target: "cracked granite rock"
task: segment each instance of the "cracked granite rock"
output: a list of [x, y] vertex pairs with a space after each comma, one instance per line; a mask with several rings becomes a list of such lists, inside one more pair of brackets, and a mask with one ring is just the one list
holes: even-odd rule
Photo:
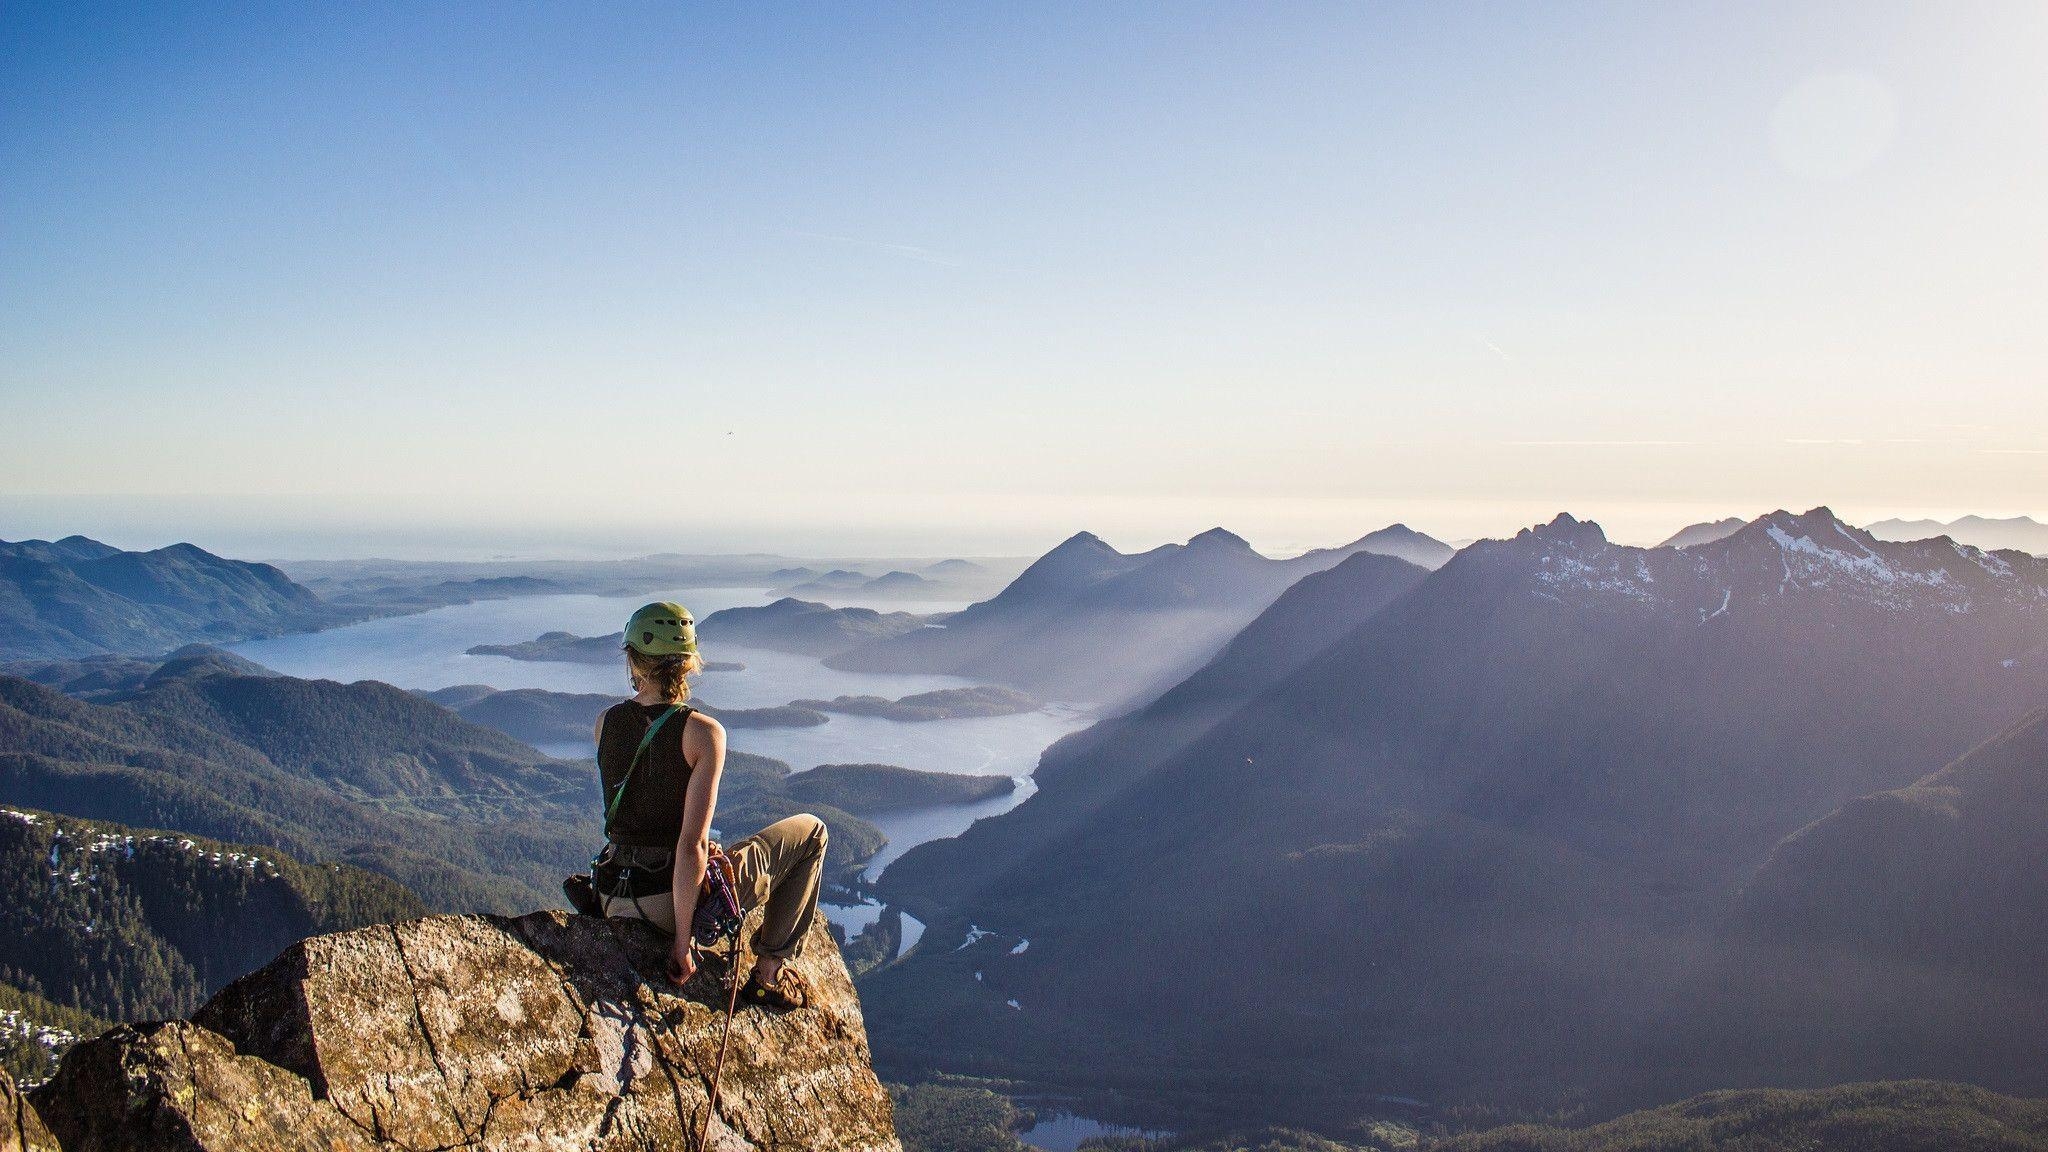
[[[275, 1150], [591, 1150], [697, 1149], [725, 1003], [718, 957], [680, 990], [662, 976], [666, 940], [638, 921], [605, 921], [548, 911], [519, 918], [441, 916], [307, 939], [220, 992], [192, 1021], [121, 1027], [73, 1049], [57, 1076], [32, 1098], [63, 1152], [142, 1149], [268, 1152]], [[873, 1073], [857, 995], [821, 920], [796, 967], [811, 993], [812, 1005], [780, 1016], [743, 1006], [735, 1024], [708, 1147], [733, 1152], [801, 1149], [900, 1152], [888, 1097]]]
[[40, 1121], [37, 1113], [25, 1100], [8, 1074], [0, 1069], [0, 1152], [55, 1152], [57, 1145]]

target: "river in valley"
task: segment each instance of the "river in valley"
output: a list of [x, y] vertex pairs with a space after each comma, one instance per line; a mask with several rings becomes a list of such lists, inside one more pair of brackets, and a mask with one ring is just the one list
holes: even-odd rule
[[[408, 689], [428, 690], [463, 684], [628, 695], [623, 662], [598, 664], [529, 661], [466, 654], [473, 645], [519, 643], [553, 630], [585, 636], [616, 633], [633, 610], [650, 600], [675, 600], [689, 607], [699, 621], [724, 608], [765, 604], [773, 598], [762, 589], [728, 588], [658, 589], [632, 596], [550, 595], [486, 601], [359, 623], [322, 632], [274, 637], [235, 644], [231, 651], [287, 675], [348, 681], [373, 679]], [[1020, 781], [1014, 794], [977, 803], [889, 813], [870, 819], [890, 840], [865, 871], [870, 880], [915, 844], [959, 834], [975, 820], [1009, 810], [1036, 790], [1030, 776], [1044, 747], [1091, 721], [1084, 707], [1057, 704], [1023, 715], [910, 723], [836, 714], [818, 727], [733, 730], [730, 747], [786, 761], [797, 772], [826, 763], [887, 763], [920, 770], [1010, 776]], [[756, 708], [845, 694], [889, 697], [982, 683], [953, 676], [877, 673], [829, 669], [815, 658], [706, 642], [706, 660], [744, 663], [743, 671], [709, 671], [695, 681], [697, 698], [715, 707]], [[846, 907], [826, 905], [827, 917], [853, 934], [880, 913], [874, 905]], [[840, 600], [835, 604], [927, 613], [964, 608], [959, 602], [865, 602]], [[589, 742], [543, 746], [550, 755], [581, 759], [594, 753]], [[922, 930], [905, 916], [904, 952]]]

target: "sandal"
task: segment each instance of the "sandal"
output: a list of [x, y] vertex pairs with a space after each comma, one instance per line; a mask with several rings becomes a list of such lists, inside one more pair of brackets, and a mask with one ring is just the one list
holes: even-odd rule
[[739, 996], [740, 1003], [760, 1006], [770, 1011], [783, 1012], [807, 1006], [807, 997], [800, 981], [789, 969], [785, 968], [773, 984], [765, 984], [756, 976], [750, 975]]

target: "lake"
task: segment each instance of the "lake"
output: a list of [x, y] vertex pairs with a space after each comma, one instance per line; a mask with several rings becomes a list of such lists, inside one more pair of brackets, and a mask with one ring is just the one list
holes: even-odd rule
[[[1019, 1138], [1024, 1144], [1041, 1152], [1075, 1152], [1083, 1141], [1096, 1137], [1115, 1136], [1130, 1136], [1159, 1139], [1169, 1133], [1109, 1124], [1061, 1110], [1046, 1110], [1038, 1113], [1038, 1118], [1031, 1128], [1019, 1133]], [[1018, 1101], [1028, 1107], [1044, 1108], [1045, 1104], [1026, 1101]]]
[[[430, 690], [463, 684], [629, 695], [623, 662], [603, 665], [526, 661], [466, 654], [472, 645], [517, 643], [554, 630], [589, 636], [617, 632], [634, 609], [654, 599], [684, 603], [700, 620], [724, 608], [767, 604], [773, 597], [763, 589], [721, 587], [653, 590], [631, 596], [551, 595], [487, 601], [368, 621], [317, 633], [280, 636], [234, 644], [229, 650], [279, 672], [303, 678], [382, 681], [406, 689]], [[1053, 704], [1030, 714], [913, 723], [833, 714], [827, 724], [808, 728], [734, 730], [729, 737], [730, 747], [783, 760], [799, 771], [825, 763], [889, 763], [920, 770], [1012, 776], [1021, 782], [1014, 794], [977, 803], [891, 813], [871, 819], [891, 841], [863, 873], [870, 879], [919, 842], [958, 835], [975, 820], [1012, 809], [1036, 789], [1029, 778], [1044, 747], [1092, 721], [1083, 704]], [[794, 699], [860, 694], [890, 697], [983, 683], [958, 677], [835, 670], [810, 657], [727, 645], [705, 645], [705, 658], [745, 663], [745, 670], [707, 672], [695, 681], [695, 697], [715, 707], [753, 708], [783, 705]], [[958, 610], [960, 602], [873, 602], [854, 598], [835, 604], [925, 613]], [[826, 907], [829, 918], [854, 932], [875, 910]], [[594, 755], [589, 742], [544, 746], [547, 753], [571, 759]]]
[[[472, 645], [517, 643], [553, 630], [596, 636], [618, 631], [633, 610], [654, 598], [683, 602], [701, 619], [724, 608], [765, 604], [772, 598], [759, 588], [660, 589], [632, 596], [553, 595], [481, 602], [355, 624], [322, 632], [265, 638], [232, 645], [230, 650], [276, 671], [299, 677], [383, 681], [402, 688], [428, 690], [462, 684], [630, 695], [623, 663], [605, 665], [529, 661], [466, 654]], [[876, 762], [922, 770], [1027, 777], [1047, 744], [1089, 723], [1082, 708], [1053, 704], [1043, 711], [1023, 715], [912, 723], [837, 714], [818, 727], [733, 730], [730, 747], [786, 761], [798, 771], [824, 763]], [[737, 646], [706, 644], [705, 659], [745, 663], [745, 671], [710, 671], [695, 680], [695, 697], [714, 707], [753, 708], [785, 705], [794, 699], [866, 694], [890, 697], [983, 683], [961, 677], [840, 671], [827, 668], [816, 658]], [[959, 602], [845, 603], [925, 613], [964, 608]], [[549, 754], [578, 759], [593, 754], [588, 742], [543, 747]]]

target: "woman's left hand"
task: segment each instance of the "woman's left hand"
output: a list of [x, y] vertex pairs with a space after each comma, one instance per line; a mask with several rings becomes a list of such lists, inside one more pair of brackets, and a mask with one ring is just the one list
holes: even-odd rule
[[694, 948], [689, 936], [679, 933], [672, 946], [668, 962], [668, 977], [672, 983], [680, 986], [687, 983], [698, 967], [694, 957]]

